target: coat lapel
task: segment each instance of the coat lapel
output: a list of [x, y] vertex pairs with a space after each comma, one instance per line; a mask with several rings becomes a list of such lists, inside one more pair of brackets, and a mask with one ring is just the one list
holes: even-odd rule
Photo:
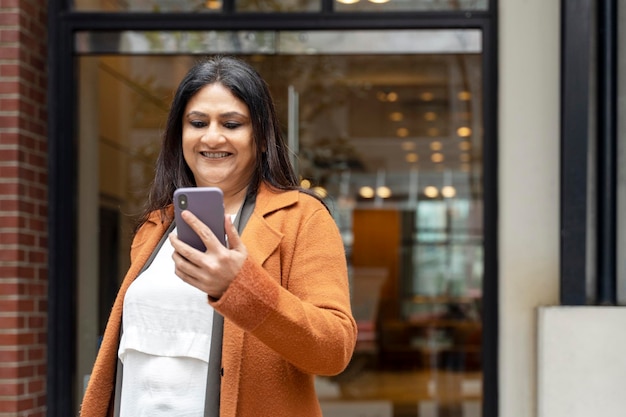
[[277, 192], [273, 192], [266, 185], [262, 184], [259, 189], [256, 200], [255, 209], [251, 216], [250, 220], [246, 226], [242, 235], [242, 239], [248, 250], [250, 256], [262, 266], [270, 255], [276, 251], [283, 237], [283, 233], [279, 230], [280, 224], [273, 223], [269, 218], [272, 213], [296, 203], [299, 196], [299, 191]]
[[[273, 221], [271, 214], [281, 209], [297, 203], [299, 191], [273, 192], [263, 183], [259, 188], [256, 199], [255, 208], [241, 236], [242, 241], [247, 246], [249, 256], [260, 265], [264, 265], [270, 256], [277, 251], [284, 235], [280, 230], [280, 221]], [[239, 390], [241, 370], [241, 360], [243, 353], [246, 335], [241, 329], [225, 318], [222, 358], [224, 377], [229, 380], [226, 384], [229, 388], [221, 390], [221, 417], [237, 417], [237, 398]]]

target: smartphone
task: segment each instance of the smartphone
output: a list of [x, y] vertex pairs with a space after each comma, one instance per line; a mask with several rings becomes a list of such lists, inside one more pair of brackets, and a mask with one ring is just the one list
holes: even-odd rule
[[206, 247], [200, 238], [195, 232], [181, 217], [182, 210], [189, 210], [201, 221], [210, 228], [223, 245], [226, 245], [224, 222], [224, 211], [223, 192], [218, 187], [190, 187], [188, 188], [180, 188], [174, 191], [173, 201], [175, 209], [175, 219], [178, 238], [193, 247], [201, 251], [205, 251]]

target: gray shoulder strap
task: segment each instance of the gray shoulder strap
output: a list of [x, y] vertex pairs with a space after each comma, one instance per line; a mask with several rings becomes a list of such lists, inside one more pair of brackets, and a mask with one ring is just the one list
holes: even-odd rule
[[[219, 417], [220, 411], [220, 389], [222, 373], [221, 359], [222, 355], [222, 342], [224, 322], [223, 316], [216, 311], [213, 312], [213, 321], [212, 336], [209, 360], [205, 404], [205, 417]], [[241, 235], [255, 207], [255, 195], [247, 196], [235, 218], [234, 225], [238, 231], [239, 235]]]

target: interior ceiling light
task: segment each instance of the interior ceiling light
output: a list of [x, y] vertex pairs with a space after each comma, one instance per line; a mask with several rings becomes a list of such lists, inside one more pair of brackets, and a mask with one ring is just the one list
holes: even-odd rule
[[439, 193], [438, 189], [434, 186], [428, 186], [424, 188], [424, 194], [426, 197], [433, 198], [437, 197]]
[[440, 151], [442, 148], [442, 143], [439, 141], [432, 141], [430, 145], [430, 149], [434, 151]]
[[221, 9], [222, 5], [222, 1], [220, 0], [206, 0], [205, 5], [206, 8], [212, 10], [214, 10]]
[[455, 196], [456, 194], [456, 189], [452, 186], [444, 186], [441, 191], [442, 195], [447, 198], [451, 198]]
[[407, 137], [409, 134], [409, 130], [406, 128], [402, 127], [397, 129], [396, 134], [399, 137]]
[[471, 142], [467, 140], [464, 140], [458, 144], [459, 149], [465, 151], [467, 151], [471, 149]]
[[410, 141], [406, 141], [401, 144], [402, 149], [406, 151], [411, 151], [415, 149], [416, 149], [416, 145], [414, 142]]
[[364, 198], [370, 198], [374, 197], [374, 190], [372, 187], [366, 186], [362, 186], [359, 191], [359, 195]]
[[424, 113], [424, 119], [427, 121], [433, 121], [437, 119], [437, 113], [432, 111], [427, 111], [429, 112]]
[[392, 193], [390, 188], [386, 186], [381, 186], [377, 188], [376, 193], [380, 198], [387, 198], [391, 197]]
[[398, 97], [398, 95], [397, 93], [392, 91], [387, 94], [387, 101], [392, 102], [393, 102], [397, 101]]
[[431, 92], [423, 92], [420, 96], [421, 100], [424, 101], [428, 102], [433, 100], [434, 98], [434, 94]]
[[311, 186], [311, 184], [310, 180], [306, 179], [302, 179], [300, 183], [300, 186], [305, 189], [309, 189]]
[[392, 112], [389, 116], [390, 120], [397, 122], [402, 121], [404, 117], [402, 112]]
[[381, 4], [387, 3], [391, 0], [368, 0], [372, 3], [379, 4]]
[[467, 137], [471, 136], [472, 132], [471, 128], [467, 127], [459, 127], [457, 130], [457, 135], [460, 137]]
[[444, 155], [441, 153], [435, 153], [431, 155], [431, 161], [435, 163], [439, 163], [443, 161], [444, 159]]
[[336, 0], [340, 3], [345, 4], [354, 4], [359, 2], [361, 0]]
[[469, 101], [471, 98], [471, 93], [468, 91], [460, 91], [457, 96], [459, 100], [464, 101]]
[[405, 160], [410, 163], [414, 163], [418, 161], [419, 157], [417, 153], [412, 152], [407, 154], [406, 153]]
[[326, 198], [328, 194], [327, 190], [324, 187], [318, 186], [312, 188], [312, 191], [316, 194], [321, 198]]

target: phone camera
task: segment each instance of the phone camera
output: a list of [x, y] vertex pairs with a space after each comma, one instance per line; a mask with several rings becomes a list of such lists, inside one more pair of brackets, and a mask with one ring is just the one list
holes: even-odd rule
[[186, 194], [182, 194], [178, 196], [178, 204], [180, 209], [185, 210], [187, 207], [187, 196]]

